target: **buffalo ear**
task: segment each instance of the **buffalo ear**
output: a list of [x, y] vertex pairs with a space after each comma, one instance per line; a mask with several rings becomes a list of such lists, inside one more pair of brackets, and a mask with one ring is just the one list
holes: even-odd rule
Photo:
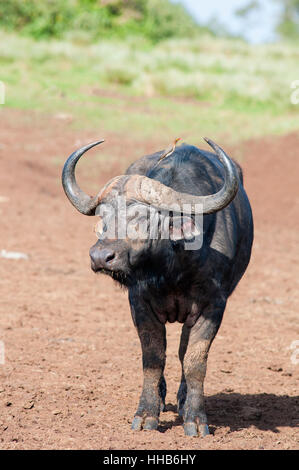
[[170, 239], [174, 241], [183, 240], [191, 240], [197, 236], [201, 233], [200, 229], [192, 218], [193, 217], [183, 215], [182, 217], [178, 216], [174, 216], [172, 219], [172, 226], [170, 229]]

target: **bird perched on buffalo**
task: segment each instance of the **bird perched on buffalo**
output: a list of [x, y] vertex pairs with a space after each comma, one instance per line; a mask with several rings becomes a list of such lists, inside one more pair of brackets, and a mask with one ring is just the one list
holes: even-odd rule
[[174, 144], [170, 144], [165, 150], [159, 159], [156, 165], [157, 165], [163, 160], [169, 156], [174, 152], [176, 148], [177, 142], [181, 140], [181, 138], [176, 138], [173, 143]]

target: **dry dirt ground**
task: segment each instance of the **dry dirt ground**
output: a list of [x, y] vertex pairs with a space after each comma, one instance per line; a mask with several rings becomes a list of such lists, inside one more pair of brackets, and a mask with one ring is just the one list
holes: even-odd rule
[[[255, 221], [255, 243], [250, 267], [228, 304], [223, 323], [211, 349], [205, 386], [206, 403], [211, 435], [205, 438], [186, 438], [175, 408], [180, 372], [177, 350], [181, 325], [169, 324], [166, 378], [168, 384], [167, 411], [161, 415], [159, 431], [135, 433], [129, 429], [137, 405], [142, 383], [141, 356], [139, 341], [131, 320], [126, 293], [118, 289], [110, 279], [95, 275], [90, 271], [88, 249], [96, 240], [93, 230], [94, 218], [80, 216], [70, 205], [62, 192], [60, 174], [65, 157], [81, 144], [102, 136], [97, 130], [74, 132], [63, 117], [43, 117], [2, 109], [0, 113], [0, 214], [1, 218], [0, 249], [26, 253], [30, 258], [18, 260], [0, 258], [0, 338], [5, 344], [5, 363], [0, 366], [0, 448], [5, 449], [291, 449], [298, 448], [298, 425], [299, 405], [298, 390], [299, 354], [289, 348], [293, 341], [299, 340], [298, 321], [298, 258], [299, 206], [298, 202], [299, 134], [248, 142], [229, 150], [243, 165], [247, 190], [252, 203]], [[116, 134], [109, 135], [106, 150], [116, 157], [112, 166], [96, 157], [102, 150], [92, 151], [80, 165], [78, 177], [83, 188], [93, 193], [111, 175], [121, 171], [130, 161], [135, 142], [122, 142]], [[162, 142], [138, 143], [143, 153], [163, 148]]]

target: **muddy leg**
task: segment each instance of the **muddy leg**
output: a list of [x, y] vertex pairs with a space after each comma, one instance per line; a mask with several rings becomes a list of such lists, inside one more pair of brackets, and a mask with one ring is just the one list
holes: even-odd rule
[[203, 437], [209, 433], [204, 404], [204, 380], [206, 372], [207, 361], [209, 349], [221, 323], [224, 307], [210, 307], [205, 309], [193, 327], [182, 332], [181, 348], [180, 346], [183, 368], [183, 379], [180, 387], [179, 396], [179, 400], [184, 401], [183, 407], [184, 427], [185, 434], [189, 436], [197, 436], [199, 431]]
[[185, 377], [183, 364], [186, 351], [188, 344], [190, 332], [190, 328], [185, 325], [183, 325], [180, 341], [179, 352], [179, 357], [181, 364], [182, 371], [181, 380], [180, 386], [177, 395], [177, 407], [179, 415], [183, 417], [184, 406], [186, 398], [187, 392], [187, 386]]
[[140, 339], [142, 350], [143, 373], [144, 377], [142, 394], [141, 395], [138, 408], [132, 423], [132, 430], [148, 429], [147, 430], [157, 429], [159, 415], [165, 401], [166, 389], [166, 383], [163, 374], [166, 356], [166, 336], [165, 325], [160, 322], [146, 304], [137, 303], [135, 299], [131, 302], [132, 316]]

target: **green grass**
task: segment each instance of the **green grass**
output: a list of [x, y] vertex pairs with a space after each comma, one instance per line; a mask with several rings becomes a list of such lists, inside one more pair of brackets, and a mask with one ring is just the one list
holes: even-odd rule
[[299, 107], [290, 103], [291, 83], [298, 78], [299, 49], [294, 46], [285, 44], [251, 46], [239, 40], [213, 38], [207, 35], [191, 39], [172, 39], [154, 45], [144, 39], [130, 38], [125, 41], [105, 40], [94, 44], [80, 45], [65, 41], [37, 41], [0, 31], [0, 79], [6, 84], [6, 102], [4, 106], [50, 114], [61, 112], [73, 115], [72, 126], [79, 128], [83, 127], [134, 135], [142, 139], [164, 134], [166, 142], [177, 136], [198, 144], [199, 136], [208, 135], [213, 138], [225, 136], [226, 140], [235, 141], [259, 136], [285, 133], [299, 128]]

